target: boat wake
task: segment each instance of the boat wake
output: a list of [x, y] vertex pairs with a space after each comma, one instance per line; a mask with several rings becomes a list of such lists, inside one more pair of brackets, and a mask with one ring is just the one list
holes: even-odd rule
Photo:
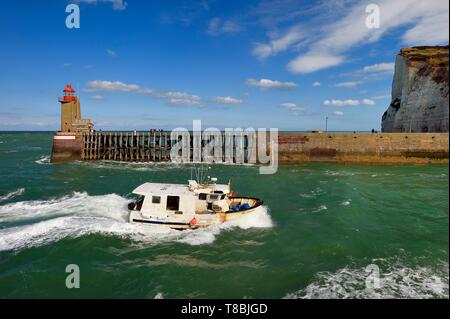
[[17, 190], [4, 195], [0, 196], [0, 202], [8, 200], [17, 196], [23, 195], [22, 194], [26, 191], [24, 190], [26, 189], [22, 188], [17, 189]]
[[213, 242], [220, 232], [234, 228], [268, 228], [273, 226], [270, 216], [266, 207], [260, 207], [255, 212], [236, 221], [229, 222], [203, 229], [179, 231], [156, 226], [140, 225], [131, 224], [127, 222], [128, 216], [127, 204], [130, 200], [115, 194], [92, 196], [86, 193], [74, 193], [73, 195], [42, 201], [28, 201], [12, 203], [0, 206], [0, 224], [6, 228], [0, 228], [0, 251], [19, 250], [31, 247], [44, 245], [67, 238], [75, 238], [91, 234], [101, 234], [107, 236], [116, 236], [129, 239], [138, 243], [149, 244], [157, 244], [163, 242], [171, 241], [194, 245], [208, 244]]
[[436, 266], [415, 266], [407, 265], [398, 258], [388, 258], [374, 261], [375, 264], [379, 265], [380, 273], [378, 286], [373, 288], [367, 288], [366, 281], [371, 272], [366, 272], [366, 268], [360, 268], [349, 266], [342, 268], [335, 272], [321, 272], [317, 274], [315, 280], [303, 289], [296, 292], [287, 294], [284, 298], [289, 299], [295, 298], [308, 299], [340, 299], [344, 298], [359, 299], [387, 299], [408, 298], [418, 299], [441, 298], [449, 298], [449, 263], [442, 261]]

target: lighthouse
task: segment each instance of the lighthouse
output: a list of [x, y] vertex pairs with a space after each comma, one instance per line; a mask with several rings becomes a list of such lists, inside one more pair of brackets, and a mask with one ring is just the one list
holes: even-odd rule
[[67, 84], [63, 91], [64, 95], [58, 99], [61, 104], [61, 132], [74, 133], [79, 133], [91, 131], [93, 128], [93, 124], [91, 120], [87, 119], [82, 119], [81, 117], [80, 102], [78, 98], [75, 94], [75, 91], [70, 84]]
[[63, 96], [58, 98], [58, 100], [61, 105], [61, 127], [60, 131], [55, 133], [53, 139], [53, 143], [51, 159], [52, 163], [64, 162], [76, 160], [80, 160], [83, 144], [83, 133], [87, 133], [93, 131], [93, 124], [91, 120], [81, 118], [80, 102], [78, 97], [75, 95], [75, 91], [70, 84], [67, 84], [63, 91]]

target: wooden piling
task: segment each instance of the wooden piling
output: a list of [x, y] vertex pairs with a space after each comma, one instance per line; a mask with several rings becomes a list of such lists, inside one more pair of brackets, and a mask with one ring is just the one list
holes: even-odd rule
[[[172, 141], [170, 137], [170, 132], [158, 130], [150, 130], [146, 132], [93, 132], [83, 133], [82, 140], [81, 160], [105, 160], [124, 161], [147, 162], [157, 162], [170, 161], [170, 156], [172, 145], [176, 141]], [[254, 144], [250, 145], [247, 136], [245, 140], [243, 147], [246, 159], [256, 149]], [[224, 146], [222, 150], [222, 158], [225, 159], [225, 146], [226, 138], [222, 134], [221, 139]], [[235, 154], [236, 148], [234, 144], [233, 151], [233, 162], [236, 162]], [[190, 155], [194, 154], [191, 146]]]

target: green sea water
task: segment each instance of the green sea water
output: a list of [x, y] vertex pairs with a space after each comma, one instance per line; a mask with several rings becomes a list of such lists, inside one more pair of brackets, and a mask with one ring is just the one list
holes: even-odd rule
[[[232, 177], [234, 189], [242, 195], [256, 196], [264, 200], [264, 207], [250, 217], [233, 224], [225, 223], [219, 227], [190, 231], [169, 231], [127, 223], [127, 205], [132, 189], [144, 182], [185, 183], [190, 177], [189, 166], [169, 164], [149, 164], [106, 162], [79, 162], [55, 165], [49, 163], [52, 139], [52, 133], [0, 133], [0, 298], [13, 298], [239, 298], [449, 298], [449, 266], [449, 176], [448, 166], [377, 166], [316, 163], [280, 166], [275, 175], [260, 175], [257, 166], [213, 165], [211, 174], [225, 184]], [[77, 264], [80, 269], [80, 289], [68, 289], [65, 284], [67, 264]], [[378, 285], [370, 287], [366, 283], [379, 269]]]

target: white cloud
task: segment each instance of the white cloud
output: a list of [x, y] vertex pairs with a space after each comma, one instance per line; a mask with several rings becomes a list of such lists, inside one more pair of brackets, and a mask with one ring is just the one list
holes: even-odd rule
[[365, 98], [361, 100], [351, 99], [339, 100], [341, 99], [333, 99], [329, 100], [329, 99], [323, 101], [323, 105], [328, 106], [342, 107], [345, 106], [358, 106], [362, 104], [365, 105], [375, 105], [376, 103], [374, 100], [366, 98]]
[[235, 22], [230, 20], [225, 20], [224, 22], [221, 18], [217, 17], [214, 17], [209, 21], [207, 33], [212, 36], [216, 36], [222, 33], [234, 33], [240, 31], [240, 29], [239, 25]]
[[[436, 44], [447, 44], [449, 39], [449, 2], [445, 0], [380, 0], [376, 2], [380, 9], [380, 29], [369, 29], [366, 25], [367, 14], [365, 10], [369, 2], [364, 0], [347, 1], [344, 6], [339, 6], [334, 0], [333, 14], [327, 14], [329, 6], [324, 5], [324, 19], [314, 19], [303, 24], [298, 24], [297, 27], [302, 29], [302, 35], [309, 47], [307, 51], [301, 53], [294, 59], [288, 63], [288, 69], [294, 73], [308, 73], [339, 65], [347, 61], [347, 52], [354, 48], [376, 42], [386, 34], [395, 34], [391, 31], [397, 30], [402, 27], [406, 30], [400, 36], [400, 41], [402, 46]], [[255, 48], [253, 53], [260, 57], [266, 57], [274, 55], [272, 41], [265, 45], [259, 45]], [[298, 45], [299, 38], [294, 40], [285, 45], [283, 49], [292, 48], [299, 49], [304, 45]], [[292, 33], [291, 28], [276, 39], [288, 38]]]
[[202, 99], [198, 96], [183, 92], [171, 91], [163, 91], [150, 88], [142, 88], [138, 85], [134, 84], [128, 84], [118, 81], [108, 81], [94, 80], [96, 81], [91, 81], [86, 84], [87, 88], [85, 91], [90, 93], [103, 91], [112, 92], [131, 92], [139, 94], [144, 94], [163, 99], [168, 103], [172, 105], [197, 105], [201, 104]]
[[117, 53], [114, 51], [110, 49], [107, 49], [107, 54], [110, 56], [115, 58], [116, 56], [117, 58]]
[[360, 105], [360, 101], [358, 100], [349, 99], [345, 100], [334, 99], [330, 100], [325, 100], [323, 103], [324, 105], [329, 106], [338, 106], [336, 107], [345, 106], [356, 106]]
[[371, 99], [366, 98], [362, 100], [362, 104], [369, 105], [375, 105], [376, 103], [375, 101]]
[[304, 35], [302, 34], [297, 26], [295, 26], [289, 30], [286, 34], [280, 37], [271, 40], [268, 44], [262, 43], [257, 43], [252, 52], [252, 53], [259, 58], [263, 59], [277, 54], [288, 49], [299, 41], [304, 38]]
[[128, 4], [123, 0], [76, 0], [77, 3], [98, 4], [97, 3], [105, 2], [103, 3], [111, 3], [113, 7], [114, 10], [124, 10], [126, 9]]
[[378, 63], [380, 64], [369, 65], [371, 66], [366, 66], [363, 68], [363, 72], [393, 72], [395, 68], [395, 63]]
[[330, 67], [335, 66], [341, 64], [345, 59], [341, 56], [330, 55], [325, 53], [308, 53], [303, 55], [300, 55], [295, 59], [290, 62], [287, 67], [290, 72], [295, 73], [309, 73], [317, 71], [321, 69]]
[[72, 66], [72, 64], [70, 63], [64, 63], [63, 66], [64, 68], [68, 68]]
[[102, 100], [103, 98], [103, 96], [99, 95], [94, 95], [90, 97], [91, 99], [96, 100]]
[[118, 81], [108, 81], [94, 80], [96, 81], [91, 81], [86, 84], [88, 88], [88, 92], [105, 91], [125, 91], [123, 92], [135, 91], [139, 90], [139, 86], [135, 84], [126, 84], [122, 82]]
[[161, 92], [150, 89], [147, 90], [149, 90], [147, 94], [149, 94], [166, 99], [169, 104], [176, 105], [198, 105], [201, 103], [201, 99], [199, 96], [195, 95], [188, 94], [188, 93], [172, 91], [165, 92]]
[[315, 87], [320, 87], [321, 85], [321, 83], [317, 81], [313, 83], [312, 86]]
[[[365, 22], [367, 15], [365, 11], [367, 1], [361, 1], [350, 9], [345, 17], [333, 24], [329, 25], [324, 37], [317, 42], [318, 46], [324, 49], [328, 48], [340, 52], [344, 52], [355, 46], [377, 41], [388, 31], [401, 26], [429, 24], [434, 24], [433, 20], [423, 21], [432, 18], [440, 17], [444, 12], [447, 16], [446, 21], [438, 23], [442, 30], [448, 30], [448, 19], [449, 5], [447, 1], [409, 0], [385, 0], [377, 2], [380, 8], [380, 29], [370, 29], [366, 27]], [[416, 38], [416, 40], [428, 41], [428, 35], [420, 39]]]
[[200, 103], [200, 98], [196, 96], [195, 96], [191, 98], [170, 98], [168, 99], [168, 103], [174, 105], [199, 105]]
[[157, 93], [154, 89], [148, 88], [139, 88], [138, 91], [138, 93], [142, 94], [153, 95], [157, 95]]
[[303, 111], [304, 109], [304, 107], [303, 107], [291, 102], [284, 102], [286, 103], [281, 103], [280, 106], [284, 107], [291, 111]]
[[334, 115], [338, 116], [342, 116], [345, 114], [341, 111], [336, 111], [335, 110]]
[[243, 103], [243, 100], [239, 99], [229, 96], [217, 96], [212, 99], [213, 102], [220, 104], [225, 104], [238, 105]]
[[405, 33], [402, 38], [404, 42], [410, 45], [433, 45], [437, 44], [448, 43], [449, 39], [449, 4], [447, 0], [442, 0], [440, 5], [447, 6], [440, 13], [427, 15], [422, 18], [416, 25]]
[[277, 80], [263, 79], [258, 80], [254, 79], [249, 79], [246, 81], [246, 85], [252, 87], [256, 87], [262, 89], [291, 89], [297, 86], [295, 83], [291, 82], [282, 82]]
[[359, 81], [351, 81], [347, 82], [341, 82], [334, 85], [334, 87], [343, 88], [354, 88], [358, 86], [358, 85], [362, 83]]

